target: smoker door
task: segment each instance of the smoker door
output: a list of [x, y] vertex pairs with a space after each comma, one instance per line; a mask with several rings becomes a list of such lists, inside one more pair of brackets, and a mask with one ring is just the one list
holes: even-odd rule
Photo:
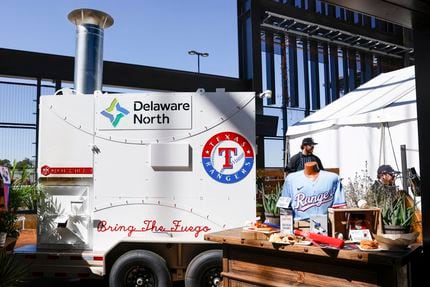
[[87, 249], [91, 244], [91, 217], [89, 213], [89, 186], [84, 185], [74, 186], [45, 186], [47, 197], [38, 209], [39, 216], [38, 233], [38, 247], [43, 248], [63, 248]]

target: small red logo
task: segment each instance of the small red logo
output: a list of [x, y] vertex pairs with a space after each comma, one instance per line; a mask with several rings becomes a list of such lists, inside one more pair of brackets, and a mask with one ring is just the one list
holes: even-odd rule
[[52, 174], [93, 174], [93, 168], [89, 167], [50, 167], [46, 165], [45, 165], [41, 167], [41, 174], [45, 176]]

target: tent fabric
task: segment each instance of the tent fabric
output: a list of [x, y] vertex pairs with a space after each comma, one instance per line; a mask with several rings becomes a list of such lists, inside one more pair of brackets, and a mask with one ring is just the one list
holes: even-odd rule
[[414, 66], [413, 66], [387, 73], [381, 74], [349, 93], [292, 126], [288, 127], [287, 136], [294, 136], [311, 132], [333, 126], [350, 125], [359, 125], [371, 123], [392, 122], [407, 120], [417, 117], [416, 112], [415, 75]]
[[401, 170], [400, 153], [400, 145], [406, 145], [407, 155], [407, 167], [414, 167], [419, 171], [417, 119], [416, 107], [415, 74], [414, 65], [398, 70], [381, 74], [347, 94], [293, 125], [289, 127], [286, 135], [288, 144], [289, 154], [293, 155], [297, 152], [304, 137], [313, 137], [319, 144], [315, 149], [315, 153], [320, 157], [325, 167], [332, 167], [339, 168], [341, 177], [353, 177], [364, 170], [374, 179], [379, 165], [384, 164], [391, 164], [396, 170]]

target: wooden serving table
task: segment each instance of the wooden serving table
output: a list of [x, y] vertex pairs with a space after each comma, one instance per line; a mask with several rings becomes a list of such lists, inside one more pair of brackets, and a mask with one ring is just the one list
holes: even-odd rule
[[422, 247], [418, 243], [405, 250], [399, 251], [362, 251], [358, 249], [336, 249], [313, 246], [273, 244], [267, 240], [241, 238], [241, 228], [205, 234], [205, 240], [223, 243], [223, 287], [282, 286], [322, 286], [326, 287], [365, 286], [385, 286], [389, 287], [412, 286], [410, 262], [421, 255]]

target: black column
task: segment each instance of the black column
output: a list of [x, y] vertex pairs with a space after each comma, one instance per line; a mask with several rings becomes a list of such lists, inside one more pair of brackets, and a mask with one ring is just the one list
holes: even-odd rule
[[[259, 1], [255, 0], [246, 1], [242, 0], [237, 0], [238, 26], [239, 56], [239, 75], [242, 80], [250, 80], [252, 83], [252, 90], [259, 94], [262, 90], [262, 74], [261, 51], [261, 41], [260, 16]], [[263, 168], [265, 163], [264, 154], [264, 137], [258, 135], [256, 139], [257, 149], [256, 164], [257, 168]], [[263, 101], [258, 97], [256, 97], [256, 114], [263, 114]]]
[[39, 167], [38, 164], [38, 153], [39, 147], [38, 149], [39, 143], [39, 133], [40, 113], [40, 108], [39, 110], [40, 103], [40, 99], [42, 92], [42, 80], [41, 78], [37, 78], [36, 101], [36, 135], [35, 154], [35, 172], [36, 170], [35, 176], [36, 182], [38, 179], [38, 172], [37, 172]]
[[365, 52], [363, 62], [364, 60], [364, 68], [362, 71], [362, 72], [364, 75], [364, 82], [365, 82], [369, 81], [372, 77], [373, 58], [372, 54], [366, 53]]
[[417, 113], [418, 123], [419, 151], [421, 185], [422, 195], [421, 199], [422, 213], [424, 258], [430, 259], [430, 194], [430, 179], [428, 176], [430, 169], [430, 154], [429, 150], [430, 140], [426, 136], [429, 128], [425, 129], [430, 120], [430, 99], [429, 95], [430, 87], [430, 19], [426, 25], [415, 24], [414, 29], [415, 66], [416, 88]]
[[289, 34], [288, 39], [288, 51], [289, 79], [289, 90], [290, 106], [293, 107], [298, 107], [299, 105], [298, 92], [298, 82], [297, 59], [297, 41], [295, 36]]
[[310, 41], [310, 72], [311, 80], [312, 110], [316, 110], [320, 109], [320, 91], [319, 74], [318, 43], [314, 41]]
[[266, 70], [266, 85], [267, 89], [272, 91], [272, 97], [268, 100], [268, 104], [276, 104], [275, 77], [274, 56], [274, 45], [273, 34], [269, 32], [265, 31], [265, 48]]
[[324, 81], [325, 101], [325, 105], [327, 105], [331, 102], [330, 91], [330, 76], [329, 61], [328, 44], [324, 43], [322, 44], [323, 48], [323, 54], [324, 74]]
[[[280, 41], [281, 57], [281, 68], [282, 90], [282, 123], [283, 131], [282, 135], [285, 136], [288, 128], [288, 110], [287, 110], [289, 98], [288, 95], [288, 77], [287, 79], [288, 74], [286, 46], [286, 39], [284, 35], [281, 35]], [[286, 166], [287, 161], [287, 153], [286, 155], [287, 148], [285, 139], [284, 137], [283, 144], [283, 166]]]
[[305, 116], [308, 116], [310, 113], [310, 102], [309, 81], [309, 65], [308, 60], [309, 62], [308, 51], [308, 42], [307, 40], [303, 38], [302, 40], [303, 54], [303, 63], [304, 83], [304, 87], [305, 107]]
[[333, 101], [339, 98], [339, 77], [338, 56], [338, 50], [337, 46], [333, 45], [330, 45], [330, 69], [331, 73], [330, 80], [331, 86], [330, 84], [331, 92], [331, 101]]
[[356, 55], [356, 51], [351, 49], [349, 49], [348, 52], [348, 72], [349, 78], [348, 76], [349, 82], [348, 80], [349, 91], [351, 91], [355, 89], [356, 87], [356, 76], [357, 70]]
[[348, 93], [350, 91], [349, 86], [349, 79], [348, 60], [348, 49], [346, 48], [342, 48], [342, 54], [343, 72], [343, 79], [344, 95]]

